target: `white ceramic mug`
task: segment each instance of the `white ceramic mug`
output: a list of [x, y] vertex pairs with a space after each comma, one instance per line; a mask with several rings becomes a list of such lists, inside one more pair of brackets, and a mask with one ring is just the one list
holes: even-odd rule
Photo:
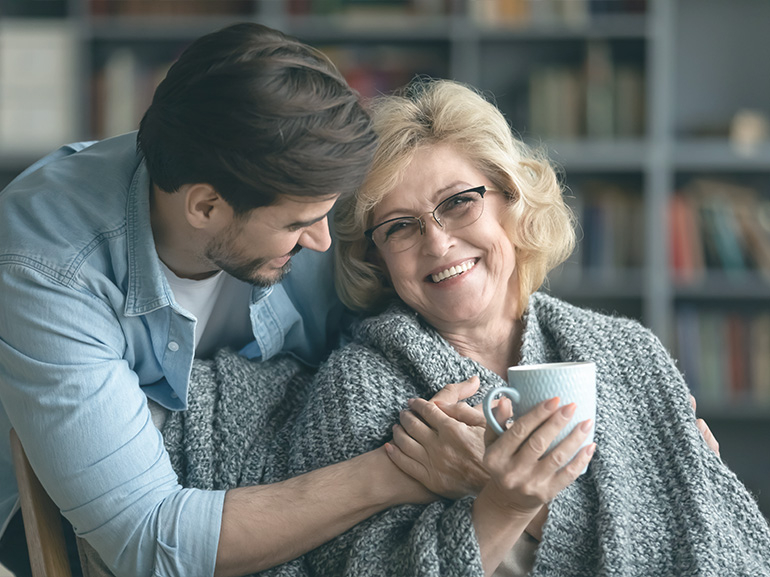
[[[498, 434], [505, 432], [492, 414], [492, 402], [501, 395], [506, 396], [512, 401], [515, 416], [521, 416], [529, 411], [542, 401], [558, 396], [560, 400], [560, 407], [575, 402], [576, 410], [571, 420], [562, 430], [549, 447], [549, 451], [569, 434], [578, 423], [590, 418], [595, 421], [596, 413], [596, 370], [594, 362], [560, 362], [543, 364], [508, 367], [508, 380], [510, 387], [500, 387], [490, 390], [486, 395], [483, 402], [483, 409], [487, 421]], [[593, 426], [581, 448], [593, 442], [594, 432]]]

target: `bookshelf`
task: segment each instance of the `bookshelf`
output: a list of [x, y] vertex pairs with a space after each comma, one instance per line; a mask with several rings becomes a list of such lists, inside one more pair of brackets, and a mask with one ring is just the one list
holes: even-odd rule
[[[640, 318], [676, 356], [725, 452], [747, 466], [763, 491], [763, 508], [770, 512], [770, 462], [748, 457], [760, 434], [770, 438], [770, 334], [770, 262], [761, 239], [754, 242], [753, 256], [738, 228], [727, 226], [721, 242], [741, 249], [744, 262], [740, 269], [701, 254], [700, 264], [685, 273], [680, 261], [682, 228], [672, 224], [680, 195], [697, 207], [706, 193], [694, 191], [705, 180], [729, 214], [746, 195], [753, 198], [750, 213], [762, 231], [770, 197], [770, 76], [763, 73], [770, 58], [765, 23], [770, 21], [770, 3], [753, 0], [454, 0], [34, 0], [3, 0], [0, 16], [0, 55], [21, 44], [8, 30], [30, 29], [28, 40], [42, 33], [61, 64], [52, 72], [35, 74], [36, 93], [50, 95], [36, 110], [50, 109], [52, 129], [43, 135], [25, 130], [23, 120], [39, 120], [35, 110], [18, 112], [26, 89], [8, 66], [0, 66], [0, 115], [11, 115], [16, 125], [0, 121], [0, 187], [43, 153], [65, 141], [98, 138], [133, 129], [165, 69], [193, 38], [238, 20], [255, 20], [288, 32], [326, 51], [365, 97], [400, 86], [417, 73], [454, 78], [490, 92], [515, 129], [530, 142], [544, 145], [563, 172], [570, 199], [581, 220], [581, 244], [571, 260], [552, 275], [548, 290], [575, 303]], [[709, 236], [700, 227], [688, 235], [704, 252]]]

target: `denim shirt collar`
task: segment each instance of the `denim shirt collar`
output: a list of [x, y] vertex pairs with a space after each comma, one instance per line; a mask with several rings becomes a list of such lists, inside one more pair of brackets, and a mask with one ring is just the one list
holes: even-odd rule
[[126, 296], [125, 312], [126, 316], [136, 316], [148, 313], [171, 304], [172, 298], [158, 259], [150, 218], [150, 178], [143, 159], [135, 173], [128, 192], [126, 209], [128, 264], [128, 284]]
[[[128, 257], [128, 284], [126, 296], [125, 312], [126, 316], [140, 316], [166, 306], [177, 306], [174, 300], [169, 286], [160, 266], [151, 225], [150, 210], [150, 192], [151, 180], [143, 159], [135, 172], [128, 191], [126, 212]], [[273, 287], [262, 287], [254, 286], [251, 295], [251, 304], [256, 303], [264, 299], [272, 293]]]

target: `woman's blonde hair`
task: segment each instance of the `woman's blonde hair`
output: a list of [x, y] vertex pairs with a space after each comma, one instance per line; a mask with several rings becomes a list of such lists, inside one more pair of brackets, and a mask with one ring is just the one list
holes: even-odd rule
[[556, 173], [545, 155], [532, 149], [515, 137], [501, 112], [474, 89], [453, 81], [420, 79], [410, 84], [400, 93], [375, 99], [370, 106], [379, 141], [371, 170], [357, 194], [339, 202], [335, 210], [335, 231], [337, 238], [335, 253], [335, 281], [339, 295], [345, 304], [355, 310], [373, 312], [380, 309], [396, 296], [373, 246], [363, 234], [372, 224], [372, 214], [378, 203], [400, 183], [403, 173], [419, 148], [440, 144], [451, 146], [471, 162], [474, 167], [487, 177], [496, 189], [508, 192], [508, 209], [504, 224], [516, 252], [519, 289], [519, 311], [524, 312], [531, 294], [543, 284], [547, 273], [570, 255], [575, 245], [574, 216], [565, 203]]

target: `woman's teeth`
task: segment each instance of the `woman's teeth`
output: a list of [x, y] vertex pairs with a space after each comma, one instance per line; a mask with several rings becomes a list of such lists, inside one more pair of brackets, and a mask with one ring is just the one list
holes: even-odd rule
[[438, 283], [444, 280], [458, 275], [469, 270], [475, 266], [475, 261], [471, 260], [458, 265], [451, 267], [437, 274], [432, 274], [431, 276], [433, 283]]

